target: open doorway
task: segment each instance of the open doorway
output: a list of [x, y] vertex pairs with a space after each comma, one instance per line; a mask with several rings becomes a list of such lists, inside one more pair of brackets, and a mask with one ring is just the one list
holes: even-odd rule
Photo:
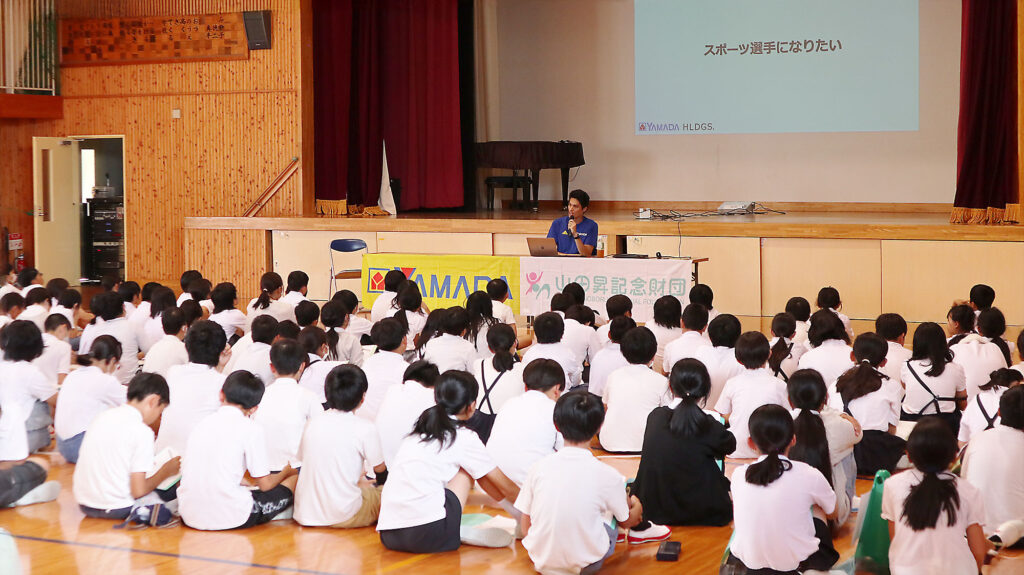
[[97, 283], [105, 276], [125, 277], [124, 191], [124, 155], [123, 136], [87, 136], [63, 138], [34, 138], [34, 208], [36, 257], [34, 265], [50, 277], [64, 277], [75, 285]]

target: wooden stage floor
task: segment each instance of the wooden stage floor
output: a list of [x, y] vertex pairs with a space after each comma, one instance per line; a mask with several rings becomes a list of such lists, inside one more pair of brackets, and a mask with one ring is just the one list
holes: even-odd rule
[[[385, 550], [373, 528], [346, 530], [301, 527], [288, 519], [244, 531], [222, 532], [202, 532], [183, 527], [129, 531], [115, 530], [113, 521], [85, 518], [74, 502], [71, 490], [72, 464], [55, 464], [49, 476], [63, 485], [58, 501], [0, 511], [0, 525], [14, 535], [25, 574], [76, 573], [91, 575], [136, 574], [170, 574], [299, 573], [316, 575], [370, 573], [415, 573], [420, 575], [462, 573], [533, 573], [532, 565], [520, 542], [507, 549], [486, 549], [464, 546], [458, 551], [434, 555], [410, 555]], [[679, 563], [655, 562], [656, 544], [633, 546], [620, 544], [602, 571], [609, 574], [715, 574], [731, 532], [729, 527], [690, 527], [673, 529], [673, 540], [682, 542], [682, 554]], [[985, 571], [989, 575], [1024, 573], [1024, 552], [1000, 558]], [[850, 543], [851, 519], [835, 543], [844, 561], [852, 555]], [[636, 473], [636, 458], [610, 458], [605, 460], [629, 477]], [[466, 511], [499, 514], [498, 509], [480, 507], [488, 496], [474, 492]], [[870, 488], [870, 481], [858, 480], [857, 490], [860, 494]]]

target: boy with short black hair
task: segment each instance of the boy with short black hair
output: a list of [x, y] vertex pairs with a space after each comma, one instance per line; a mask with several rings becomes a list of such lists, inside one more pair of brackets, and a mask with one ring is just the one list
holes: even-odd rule
[[49, 293], [44, 289], [41, 290], [35, 289], [28, 292], [25, 296], [25, 309], [17, 318], [26, 321], [32, 321], [42, 331], [44, 328], [45, 319], [49, 316], [51, 304]]
[[555, 312], [544, 312], [535, 318], [533, 326], [534, 330], [535, 342], [523, 355], [522, 360], [525, 366], [535, 359], [545, 358], [554, 360], [560, 364], [565, 372], [569, 388], [580, 384], [582, 373], [582, 362], [562, 341], [564, 333], [564, 322], [561, 316]]
[[523, 543], [537, 571], [544, 573], [560, 572], [595, 573], [613, 553], [617, 539], [616, 529], [604, 521], [609, 514], [626, 530], [640, 523], [643, 505], [635, 497], [627, 495], [624, 488], [625, 480], [617, 471], [596, 459], [589, 448], [590, 441], [602, 426], [605, 414], [600, 399], [586, 392], [576, 391], [561, 396], [556, 403], [553, 414], [554, 425], [564, 438], [565, 444], [563, 448], [537, 462], [530, 470], [514, 506], [522, 513]]
[[311, 326], [316, 326], [320, 316], [320, 307], [315, 303], [308, 300], [304, 300], [297, 303], [295, 308], [296, 324], [302, 329]]
[[141, 302], [141, 289], [137, 282], [131, 281], [126, 281], [119, 284], [116, 291], [121, 297], [124, 302], [126, 312], [126, 316], [130, 319]]
[[878, 369], [887, 376], [891, 382], [900, 382], [900, 373], [902, 365], [911, 359], [912, 352], [904, 346], [908, 330], [908, 324], [901, 315], [894, 313], [883, 313], [876, 318], [875, 327], [876, 333], [887, 341], [888, 349], [885, 359], [885, 364]]
[[682, 334], [667, 344], [664, 351], [664, 359], [660, 368], [662, 373], [669, 374], [677, 361], [683, 359], [696, 357], [696, 353], [703, 347], [710, 346], [710, 342], [705, 333], [709, 319], [709, 311], [703, 304], [695, 303], [690, 303], [683, 309], [682, 318]]
[[65, 316], [58, 314], [50, 314], [44, 323], [44, 332], [42, 336], [44, 348], [41, 356], [32, 361], [50, 382], [60, 386], [70, 371], [72, 352], [72, 347], [68, 341], [71, 329], [71, 325]]
[[709, 323], [707, 332], [712, 345], [701, 348], [694, 354], [694, 358], [702, 362], [708, 370], [711, 381], [711, 390], [705, 403], [709, 408], [715, 405], [728, 380], [742, 372], [744, 368], [736, 361], [735, 350], [736, 343], [742, 332], [742, 328], [738, 319], [730, 314], [721, 314]]
[[297, 384], [309, 359], [307, 353], [295, 340], [283, 339], [274, 343], [270, 351], [271, 368], [275, 378], [265, 391], [261, 408], [253, 418], [263, 429], [267, 442], [267, 460], [271, 471], [283, 470], [287, 465], [298, 469], [301, 465], [298, 455], [302, 434], [308, 420], [324, 410], [315, 393]]
[[[338, 528], [352, 528], [365, 527], [375, 523], [380, 511], [381, 489], [387, 473], [376, 428], [373, 424], [355, 415], [354, 411], [364, 400], [368, 385], [365, 375], [359, 367], [352, 365], [336, 366], [328, 375], [325, 384], [328, 410], [311, 418], [302, 436], [299, 457], [305, 462], [297, 484], [294, 517], [299, 524], [306, 526], [332, 526]], [[378, 486], [359, 487], [359, 483], [363, 476], [364, 467], [372, 468], [377, 479]]]
[[57, 305], [51, 309], [51, 314], [59, 314], [64, 316], [69, 322], [73, 332], [78, 330], [79, 320], [82, 314], [81, 306], [82, 300], [81, 292], [70, 288], [62, 291], [57, 300]]
[[708, 323], [721, 313], [713, 307], [713, 301], [714, 295], [712, 289], [707, 284], [696, 284], [691, 289], [688, 295], [690, 304], [699, 304], [706, 308], [708, 312]]
[[[184, 315], [180, 308], [171, 308], [162, 313], [161, 320], [164, 336], [154, 344], [146, 355], [142, 371], [148, 373], [156, 373], [166, 378], [172, 366], [188, 364], [189, 356], [183, 341], [186, 333], [186, 325]], [[189, 302], [183, 302], [183, 306]]]
[[175, 305], [180, 306], [182, 302], [192, 298], [189, 287], [192, 282], [203, 279], [202, 273], [197, 270], [187, 270], [181, 274], [179, 285], [181, 289], [181, 295], [178, 297]]
[[[180, 512], [183, 522], [191, 528], [203, 530], [222, 530], [251, 527], [269, 522], [292, 504], [297, 479], [295, 470], [287, 466], [280, 472], [271, 474], [267, 458], [264, 431], [252, 418], [260, 406], [264, 393], [263, 383], [248, 371], [234, 372], [226, 379], [220, 393], [221, 407], [200, 422], [189, 439], [182, 467], [182, 480], [178, 491]], [[258, 489], [252, 491], [241, 483], [247, 471]], [[216, 326], [222, 337], [224, 330]]]
[[12, 322], [16, 320], [23, 311], [25, 307], [25, 301], [18, 291], [11, 291], [0, 298], [0, 329]]
[[636, 327], [627, 332], [621, 343], [621, 352], [630, 365], [617, 369], [609, 375], [602, 397], [607, 409], [606, 421], [599, 434], [599, 439], [603, 448], [609, 451], [624, 453], [639, 453], [642, 449], [648, 415], [656, 408], [668, 404], [671, 398], [666, 377], [652, 370], [650, 366], [657, 352], [657, 341], [655, 336], [647, 327]]
[[622, 354], [620, 345], [623, 338], [628, 331], [636, 327], [636, 322], [629, 316], [617, 316], [609, 323], [607, 333], [610, 341], [596, 354], [590, 365], [590, 378], [588, 384], [588, 390], [599, 397], [603, 395], [608, 376], [617, 369], [629, 365], [629, 363]]
[[421, 360], [409, 365], [402, 377], [402, 383], [388, 388], [381, 402], [375, 423], [377, 428], [385, 464], [393, 461], [403, 440], [408, 436], [422, 412], [435, 404], [434, 385], [440, 375], [436, 367], [428, 362]]
[[141, 329], [136, 329], [124, 316], [124, 302], [118, 294], [113, 292], [103, 292], [94, 296], [91, 300], [90, 308], [97, 317], [94, 323], [89, 324], [83, 332], [80, 342], [79, 355], [85, 355], [89, 353], [92, 341], [101, 335], [111, 335], [122, 344], [122, 355], [119, 368], [116, 375], [121, 382], [126, 385], [136, 373], [138, 366], [138, 356], [143, 338]]
[[753, 458], [758, 456], [758, 451], [750, 445], [749, 438], [748, 421], [753, 411], [764, 405], [773, 404], [789, 408], [789, 397], [786, 383], [776, 377], [767, 366], [771, 351], [767, 338], [761, 332], [745, 332], [738, 338], [735, 348], [735, 359], [744, 369], [737, 375], [728, 380], [714, 408], [718, 412], [725, 418], [736, 438], [737, 449], [730, 456], [734, 458]]
[[288, 303], [295, 306], [304, 301], [309, 301], [306, 297], [308, 290], [309, 275], [300, 270], [296, 270], [289, 273], [286, 286], [285, 293], [281, 298], [280, 301]]
[[464, 337], [469, 325], [469, 315], [463, 306], [455, 306], [447, 309], [442, 319], [441, 326], [443, 333], [430, 339], [423, 348], [423, 359], [435, 364], [441, 373], [453, 369], [464, 371], [470, 371], [473, 360], [477, 358], [475, 345]]
[[332, 301], [340, 301], [350, 312], [348, 320], [348, 325], [344, 328], [345, 332], [350, 334], [359, 339], [362, 345], [371, 345], [370, 332], [374, 323], [358, 314], [362, 312], [360, 302], [354, 291], [346, 290], [337, 291], [332, 297]]
[[233, 363], [232, 372], [244, 370], [254, 374], [267, 386], [275, 379], [270, 367], [270, 348], [278, 335], [279, 323], [277, 319], [267, 313], [253, 319], [251, 331], [252, 343], [240, 352], [240, 356]]
[[362, 406], [356, 410], [356, 414], [374, 422], [384, 397], [392, 386], [403, 384], [403, 375], [409, 367], [403, 356], [408, 344], [406, 329], [399, 320], [392, 317], [383, 319], [375, 324], [370, 332], [373, 342], [377, 347], [377, 352], [364, 361], [362, 368], [367, 378], [369, 388]]
[[992, 307], [996, 296], [994, 289], [986, 284], [977, 284], [972, 287], [969, 294], [969, 305], [975, 310], [976, 315], [981, 312]]
[[562, 343], [570, 349], [581, 363], [592, 361], [604, 344], [600, 339], [596, 331], [592, 326], [594, 319], [593, 311], [582, 305], [574, 304], [566, 310], [563, 322], [564, 328]]
[[33, 322], [17, 320], [0, 330], [0, 346], [3, 350], [3, 360], [0, 364], [0, 462], [15, 462], [23, 460], [50, 443], [49, 426], [52, 422], [51, 414], [56, 402], [57, 385], [49, 381], [32, 362], [43, 353], [43, 342], [40, 331]]
[[[154, 434], [151, 428], [169, 403], [170, 391], [164, 378], [156, 374], [139, 374], [132, 379], [127, 390], [127, 403], [99, 414], [88, 427], [83, 440], [73, 478], [73, 490], [75, 499], [83, 513], [89, 517], [126, 520], [137, 500], [157, 489], [159, 485], [179, 472], [180, 457], [172, 457], [150, 476], [154, 466]], [[173, 494], [166, 492], [156, 492], [163, 501], [173, 500]]]
[[507, 283], [504, 279], [496, 278], [489, 281], [486, 287], [486, 291], [492, 302], [492, 316], [502, 323], [514, 326], [516, 325], [516, 319], [512, 308], [505, 303], [510, 297], [509, 288]]
[[606, 311], [608, 315], [608, 322], [598, 327], [597, 331], [599, 340], [606, 346], [610, 338], [608, 334], [611, 321], [618, 317], [632, 317], [632, 310], [633, 304], [630, 298], [623, 294], [617, 294], [608, 298], [606, 302]]

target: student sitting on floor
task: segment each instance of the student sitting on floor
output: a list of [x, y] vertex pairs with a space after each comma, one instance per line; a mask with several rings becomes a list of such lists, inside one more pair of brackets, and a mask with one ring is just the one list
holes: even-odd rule
[[482, 396], [478, 403], [478, 412], [495, 416], [507, 401], [524, 393], [524, 364], [518, 361], [514, 354], [517, 346], [517, 337], [514, 328], [506, 324], [496, 324], [489, 329], [487, 335], [490, 354], [487, 358], [474, 361], [471, 371], [479, 383]]
[[[465, 339], [473, 344], [475, 350], [474, 365], [477, 360], [489, 358], [492, 354], [487, 346], [487, 337], [489, 329], [495, 325], [503, 323], [494, 316], [494, 303], [486, 292], [478, 291], [469, 295], [466, 301], [466, 311], [468, 315], [468, 321]], [[511, 327], [515, 326], [514, 321]]]
[[16, 320], [19, 315], [24, 311], [25, 305], [25, 301], [19, 292], [15, 291], [6, 294], [0, 298], [0, 329]]
[[512, 533], [499, 529], [468, 528], [460, 531], [461, 517], [473, 480], [497, 501], [509, 506], [519, 494], [519, 488], [496, 467], [476, 433], [465, 427], [465, 422], [472, 416], [478, 394], [478, 387], [474, 378], [466, 372], [448, 371], [441, 375], [434, 389], [436, 405], [424, 411], [416, 422], [411, 434], [404, 439], [389, 470], [389, 475], [382, 494], [381, 510], [377, 526], [382, 544], [390, 550], [414, 553], [435, 553], [458, 549], [461, 543], [491, 547], [505, 547], [513, 542]]
[[711, 379], [711, 389], [707, 399], [707, 404], [711, 409], [716, 405], [727, 381], [744, 370], [743, 366], [736, 360], [735, 351], [735, 345], [741, 334], [742, 330], [739, 320], [731, 314], [722, 314], [709, 323], [708, 332], [712, 346], [700, 348], [695, 354], [695, 358], [702, 362], [707, 368]]
[[[75, 500], [84, 514], [88, 517], [126, 520], [137, 500], [157, 489], [164, 481], [179, 473], [180, 457], [173, 457], [154, 472], [154, 434], [150, 426], [156, 422], [168, 404], [170, 391], [164, 378], [156, 374], [139, 374], [128, 384], [126, 404], [105, 411], [97, 416], [87, 428], [73, 476], [73, 491]], [[157, 495], [165, 502], [175, 499], [174, 493], [157, 491]]]
[[568, 386], [573, 387], [580, 383], [582, 375], [582, 363], [569, 348], [562, 343], [562, 339], [564, 332], [564, 320], [555, 312], [545, 312], [536, 317], [533, 323], [535, 343], [529, 347], [523, 355], [523, 364], [527, 365], [535, 359], [545, 358], [554, 360], [560, 364], [565, 372]]
[[969, 294], [969, 305], [975, 311], [976, 315], [992, 307], [996, 296], [994, 289], [986, 284], [977, 284], [971, 287]]
[[863, 438], [854, 449], [858, 475], [872, 476], [881, 468], [893, 473], [905, 450], [905, 440], [895, 435], [899, 419], [901, 389], [898, 382], [890, 381], [880, 370], [885, 364], [885, 356], [888, 350], [887, 342], [876, 334], [868, 332], [858, 336], [853, 345], [853, 356], [857, 364], [841, 376], [830, 390], [829, 405], [854, 417], [863, 429]]
[[403, 383], [389, 387], [377, 413], [376, 424], [385, 463], [391, 464], [402, 442], [411, 432], [417, 420], [424, 411], [436, 404], [434, 397], [434, 386], [440, 374], [435, 366], [421, 359], [408, 366], [403, 376]]
[[947, 327], [949, 334], [947, 341], [949, 346], [955, 345], [974, 332], [976, 319], [976, 315], [971, 307], [965, 304], [954, 304], [947, 313]]
[[[328, 348], [327, 337], [324, 331], [318, 327], [310, 326], [302, 329], [297, 340], [299, 344], [307, 354], [307, 364], [299, 381], [300, 386], [312, 392], [321, 404], [326, 402], [325, 384], [328, 373], [336, 367], [344, 363], [325, 359], [329, 353]], [[302, 303], [295, 307], [298, 310]]]
[[[134, 281], [123, 281], [117, 286], [116, 291], [121, 297], [125, 304], [126, 313], [126, 317], [130, 319], [141, 303], [141, 289], [138, 283]], [[60, 293], [69, 288], [65, 286]]]
[[598, 339], [604, 347], [608, 345], [610, 338], [608, 333], [611, 328], [610, 324], [616, 317], [627, 317], [632, 318], [632, 302], [628, 296], [621, 294], [617, 294], [609, 297], [605, 304], [608, 319], [608, 323], [603, 324], [597, 329]]
[[720, 315], [720, 312], [714, 308], [713, 304], [714, 294], [710, 286], [703, 284], [696, 284], [691, 289], [688, 295], [689, 303], [701, 305], [708, 311], [708, 320], [709, 322]]
[[416, 346], [419, 351], [426, 342], [419, 342], [420, 334], [425, 331], [425, 325], [427, 321], [427, 315], [423, 310], [422, 295], [416, 283], [407, 281], [403, 285], [396, 299], [397, 307], [388, 310], [387, 317], [394, 317], [403, 323], [407, 331], [407, 337], [410, 347]]
[[849, 317], [841, 313], [842, 303], [839, 292], [836, 288], [828, 286], [820, 289], [817, 296], [816, 303], [819, 310], [829, 310], [840, 319], [844, 330], [848, 336], [849, 340], [853, 340], [854, 334], [850, 322]]
[[298, 453], [303, 431], [308, 420], [323, 412], [322, 403], [314, 393], [298, 384], [308, 358], [303, 348], [294, 340], [284, 339], [274, 343], [270, 351], [271, 367], [276, 378], [267, 388], [259, 409], [253, 417], [254, 421], [262, 427], [267, 441], [267, 460], [272, 472], [282, 470], [287, 465], [297, 469], [301, 467]]
[[736, 439], [718, 419], [703, 411], [702, 407], [711, 388], [710, 377], [704, 365], [695, 359], [683, 359], [674, 364], [669, 376], [670, 387], [678, 403], [673, 407], [658, 407], [648, 417], [641, 460], [631, 492], [643, 503], [644, 520], [652, 524], [639, 526], [628, 534], [630, 542], [657, 540], [671, 533], [661, 525], [727, 525], [732, 519], [732, 505], [729, 495], [729, 482], [718, 463], [736, 449]]
[[585, 306], [575, 304], [566, 309], [564, 321], [564, 334], [561, 342], [568, 347], [581, 362], [591, 362], [597, 353], [603, 346], [604, 342], [600, 341], [596, 331], [591, 325], [594, 321], [594, 312]]
[[186, 331], [186, 325], [184, 315], [180, 309], [174, 308], [163, 311], [161, 318], [163, 329], [165, 335], [152, 346], [146, 356], [142, 371], [148, 373], [156, 373], [166, 378], [171, 367], [188, 363], [188, 354], [183, 342]]
[[[888, 349], [885, 357], [886, 361], [880, 370], [893, 382], [900, 383], [900, 374], [903, 364], [911, 358], [912, 352], [905, 347], [908, 328], [906, 321], [901, 315], [894, 313], [883, 313], [876, 318], [874, 332], [886, 340]], [[900, 392], [900, 400], [903, 394], [901, 385]]]
[[362, 367], [367, 377], [369, 388], [362, 406], [356, 410], [356, 414], [371, 421], [375, 421], [383, 399], [390, 388], [402, 384], [404, 375], [409, 366], [404, 357], [408, 342], [406, 327], [397, 318], [385, 318], [375, 324], [371, 330], [371, 337], [378, 351], [366, 359]]
[[239, 355], [233, 364], [231, 371], [247, 371], [257, 376], [267, 386], [275, 380], [270, 367], [270, 348], [277, 337], [279, 322], [268, 313], [257, 317], [253, 320], [250, 333], [252, 337], [252, 342]]
[[513, 309], [505, 303], [509, 298], [510, 295], [508, 286], [504, 279], [497, 278], [489, 281], [486, 287], [486, 291], [492, 302], [492, 316], [500, 322], [513, 326], [517, 323]]
[[851, 340], [844, 328], [840, 318], [829, 310], [825, 309], [816, 312], [811, 316], [808, 334], [808, 342], [810, 349], [802, 355], [798, 363], [799, 369], [815, 369], [821, 374], [827, 385], [832, 386], [838, 377], [853, 367]]
[[469, 315], [465, 309], [460, 306], [454, 306], [445, 310], [442, 320], [442, 333], [438, 336], [431, 338], [423, 349], [423, 359], [435, 364], [442, 373], [449, 370], [471, 371], [477, 357], [477, 351], [475, 345], [464, 337], [469, 326]]
[[176, 308], [174, 292], [169, 288], [162, 286], [153, 290], [150, 308], [150, 317], [143, 323], [139, 336], [140, 350], [146, 354], [151, 347], [165, 335], [162, 325], [162, 314], [166, 311]]
[[326, 380], [327, 410], [309, 420], [302, 437], [299, 457], [304, 463], [296, 488], [294, 518], [300, 524], [306, 526], [329, 526], [339, 528], [358, 528], [374, 524], [380, 511], [381, 486], [359, 487], [365, 468], [373, 469], [378, 485], [382, 485], [386, 479], [387, 470], [383, 458], [377, 430], [373, 424], [353, 414], [363, 400], [368, 387], [364, 373], [355, 365], [342, 365], [331, 371]]
[[283, 282], [279, 274], [272, 272], [268, 272], [261, 275], [260, 286], [261, 292], [258, 297], [250, 301], [246, 309], [247, 323], [249, 327], [257, 317], [264, 315], [270, 315], [279, 321], [294, 320], [294, 306], [288, 303], [279, 301], [283, 294]]
[[182, 293], [178, 296], [174, 306], [180, 306], [181, 303], [188, 300], [192, 297], [188, 287], [195, 281], [203, 279], [202, 273], [197, 270], [187, 270], [180, 275], [179, 284]]
[[114, 375], [121, 353], [120, 343], [114, 337], [105, 335], [96, 339], [89, 357], [91, 365], [77, 369], [65, 381], [57, 397], [54, 425], [58, 452], [70, 463], [77, 463], [81, 445], [86, 430], [95, 417], [109, 408], [120, 406], [126, 402], [126, 389]]
[[681, 316], [682, 328], [682, 334], [665, 346], [661, 368], [661, 373], [668, 374], [678, 360], [696, 357], [696, 353], [701, 347], [710, 346], [709, 339], [705, 339], [705, 332], [707, 327], [709, 314], [707, 309], [702, 304], [690, 303], [684, 309]]
[[1011, 366], [1010, 353], [1008, 347], [1002, 336], [1005, 331], [1005, 320], [1001, 311], [996, 308], [990, 308], [980, 313], [976, 322], [978, 333], [969, 334], [955, 344], [950, 344], [950, 350], [953, 355], [953, 362], [962, 367], [965, 375], [968, 402], [978, 394], [978, 388], [988, 382], [991, 372]]
[[942, 328], [935, 323], [927, 322], [922, 324], [915, 330], [911, 360], [907, 361], [901, 369], [901, 380], [906, 391], [901, 407], [901, 421], [916, 421], [928, 414], [944, 419], [955, 434], [959, 431], [961, 412], [966, 405], [966, 380], [963, 368], [952, 361], [953, 356], [947, 345]]
[[959, 444], [961, 448], [981, 432], [994, 428], [1000, 423], [1000, 398], [1008, 389], [1020, 385], [1024, 378], [1024, 374], [1014, 369], [1002, 368], [991, 373], [989, 382], [979, 388], [979, 392], [973, 400], [969, 400], [963, 414], [958, 435]]
[[630, 317], [622, 315], [614, 318], [608, 323], [606, 333], [609, 339], [602, 349], [597, 353], [590, 366], [590, 379], [588, 383], [588, 391], [599, 397], [603, 396], [608, 376], [617, 369], [630, 364], [621, 353], [621, 341], [627, 332], [636, 327], [636, 323]]
[[565, 446], [559, 451], [544, 458], [532, 466], [514, 507], [522, 513], [521, 526], [524, 537], [522, 542], [536, 570], [542, 573], [596, 573], [613, 553], [617, 540], [616, 528], [606, 522], [613, 517], [623, 529], [630, 529], [639, 523], [644, 508], [635, 496], [628, 496], [624, 488], [625, 480], [618, 471], [596, 459], [588, 446], [604, 421], [604, 410], [598, 397], [581, 390], [562, 395], [556, 404], [553, 416], [555, 426], [565, 439]]
[[71, 331], [78, 334], [79, 322], [83, 317], [83, 312], [81, 308], [82, 296], [80, 292], [74, 289], [65, 289], [60, 295], [57, 300], [57, 304], [51, 309], [51, 314], [58, 314], [64, 316], [72, 327]]
[[408, 279], [401, 270], [390, 270], [385, 274], [384, 281], [384, 290], [377, 298], [374, 302], [371, 308], [370, 319], [371, 323], [376, 323], [385, 318], [394, 315], [391, 311], [398, 308], [397, 301], [398, 293]]
[[603, 395], [603, 402], [607, 408], [605, 422], [599, 433], [599, 440], [604, 450], [620, 453], [639, 453], [642, 449], [645, 430], [649, 414], [656, 408], [666, 404], [670, 401], [667, 378], [651, 369], [651, 363], [657, 351], [657, 341], [653, 333], [645, 327], [638, 327], [629, 331], [623, 338], [621, 345], [622, 354], [630, 364], [615, 371], [609, 375]]
[[991, 429], [980, 432], [972, 438], [963, 457], [962, 478], [979, 489], [985, 502], [984, 532], [989, 535], [1007, 521], [1024, 519], [1024, 484], [1020, 476], [1020, 464], [1024, 459], [1024, 386], [1018, 385], [1002, 394], [999, 401], [1000, 423]]
[[299, 302], [295, 307], [296, 324], [302, 329], [312, 326], [317, 326], [320, 318], [320, 307], [315, 303], [309, 300], [305, 300]]
[[0, 461], [0, 508], [16, 507], [51, 501], [55, 500], [60, 492], [60, 483], [56, 481], [46, 481], [48, 471], [50, 467], [48, 458], [40, 456], [35, 456], [19, 461]]
[[234, 284], [227, 282], [216, 284], [211, 293], [211, 299], [214, 307], [209, 319], [222, 327], [229, 342], [242, 336], [247, 323], [247, 319], [244, 313], [236, 308], [238, 300], [237, 295], [237, 290]]
[[44, 328], [43, 324], [50, 313], [51, 302], [48, 292], [44, 289], [40, 290], [31, 290], [25, 297], [25, 309], [18, 317], [20, 320], [33, 322], [42, 331]]
[[343, 303], [335, 301], [331, 301], [324, 304], [321, 309], [320, 318], [327, 336], [329, 352], [327, 358], [331, 360], [362, 366], [364, 362], [364, 356], [359, 337], [346, 332], [345, 329], [349, 323], [350, 311]]
[[[258, 410], [265, 389], [261, 381], [249, 372], [233, 372], [225, 381], [220, 395], [222, 406], [198, 424], [189, 439], [182, 466], [182, 477], [178, 492], [180, 513], [184, 523], [190, 527], [202, 530], [224, 530], [250, 527], [268, 522], [292, 505], [297, 478], [295, 470], [287, 466], [279, 472], [271, 474], [266, 452], [266, 441], [263, 430], [251, 417]], [[257, 489], [251, 490], [242, 482], [247, 471]]]
[[757, 462], [738, 467], [732, 474], [732, 490], [734, 513], [734, 532], [727, 564], [751, 570], [764, 568], [766, 573], [789, 573], [813, 569], [827, 572], [838, 558], [838, 554], [823, 554], [820, 543], [832, 540], [828, 525], [814, 515], [813, 508], [826, 515], [833, 513], [836, 505], [836, 495], [826, 478], [815, 468], [800, 461], [792, 461], [786, 456], [794, 439], [794, 421], [788, 410], [778, 405], [763, 405], [751, 414], [749, 422], [750, 436], [747, 441], [759, 456]]
[[332, 301], [337, 301], [342, 303], [350, 312], [347, 325], [344, 329], [345, 332], [350, 334], [357, 338], [364, 345], [371, 345], [370, 332], [374, 323], [360, 315], [361, 310], [360, 302], [356, 294], [347, 289], [336, 292], [332, 297]]
[[745, 332], [737, 341], [735, 351], [735, 359], [745, 369], [727, 382], [714, 409], [725, 417], [736, 440], [736, 451], [730, 455], [734, 458], [756, 458], [757, 453], [749, 441], [748, 421], [752, 413], [759, 407], [769, 404], [784, 406], [788, 404], [786, 384], [774, 376], [767, 368], [767, 362], [770, 356], [770, 349], [767, 338], [759, 332]]
[[52, 422], [51, 409], [56, 403], [57, 385], [49, 381], [32, 362], [41, 355], [43, 348], [42, 338], [39, 329], [32, 322], [17, 320], [0, 330], [0, 346], [3, 350], [3, 360], [0, 364], [0, 462], [20, 461], [50, 444], [49, 426]]
[[531, 466], [539, 460], [561, 448], [562, 438], [555, 428], [552, 419], [555, 403], [565, 388], [565, 376], [560, 366], [554, 360], [543, 359], [532, 362], [523, 373], [526, 392], [507, 401], [494, 422], [486, 448], [497, 465], [506, 476], [518, 485], [522, 485]]
[[108, 292], [103, 292], [96, 295], [91, 299], [90, 306], [91, 311], [96, 315], [91, 323], [83, 330], [78, 351], [79, 355], [86, 355], [90, 352], [92, 340], [102, 335], [110, 335], [116, 338], [122, 346], [122, 354], [119, 367], [116, 375], [122, 384], [126, 385], [138, 371], [138, 357], [141, 346], [141, 332], [125, 318], [123, 301], [116, 293]]
[[914, 573], [954, 573], [973, 574], [980, 573], [988, 547], [982, 526], [985, 521], [984, 498], [976, 487], [948, 472], [957, 455], [956, 437], [946, 423], [933, 417], [926, 417], [917, 423], [907, 440], [907, 455], [915, 468], [892, 476], [885, 483], [882, 499], [881, 516], [892, 524], [892, 540], [889, 549], [889, 567], [894, 575]]
[[796, 330], [796, 320], [791, 314], [785, 312], [774, 315], [770, 330], [774, 338], [770, 340], [771, 352], [768, 362], [769, 367], [773, 374], [784, 381], [788, 381], [789, 376], [798, 369], [799, 360], [807, 350], [804, 344], [795, 342]]
[[209, 279], [201, 278], [190, 282], [186, 291], [181, 295], [186, 297], [179, 297], [180, 302], [175, 305], [179, 307], [187, 301], [193, 301], [199, 304], [205, 315], [211, 314], [214, 308], [212, 301], [210, 298], [213, 286]]
[[222, 370], [230, 352], [226, 345], [223, 328], [211, 321], [199, 320], [189, 329], [184, 341], [189, 358], [189, 363], [171, 368], [168, 373], [168, 385], [171, 392], [171, 402], [163, 414], [156, 444], [157, 451], [170, 447], [178, 456], [184, 452], [189, 435], [200, 421], [217, 410], [220, 405], [220, 392], [225, 380]]
[[287, 277], [287, 283], [285, 293], [280, 299], [281, 302], [286, 303], [294, 307], [304, 301], [309, 301], [306, 297], [308, 290], [309, 275], [300, 270], [296, 270], [289, 273]]
[[72, 346], [68, 341], [71, 328], [71, 324], [64, 315], [52, 314], [44, 321], [42, 337], [44, 348], [42, 355], [33, 361], [47, 379], [58, 386], [63, 383], [70, 371], [72, 354]]
[[664, 361], [664, 350], [669, 343], [682, 335], [681, 322], [682, 307], [679, 299], [674, 296], [667, 295], [659, 298], [655, 302], [653, 308], [653, 321], [648, 322], [644, 325], [654, 334], [657, 341], [657, 352], [655, 356], [655, 366], [660, 370]]

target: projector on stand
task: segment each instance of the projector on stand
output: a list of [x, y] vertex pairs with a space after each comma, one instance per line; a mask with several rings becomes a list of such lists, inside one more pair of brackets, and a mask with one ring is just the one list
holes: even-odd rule
[[739, 201], [723, 202], [716, 210], [720, 215], [738, 215], [753, 214], [757, 205], [757, 202]]

